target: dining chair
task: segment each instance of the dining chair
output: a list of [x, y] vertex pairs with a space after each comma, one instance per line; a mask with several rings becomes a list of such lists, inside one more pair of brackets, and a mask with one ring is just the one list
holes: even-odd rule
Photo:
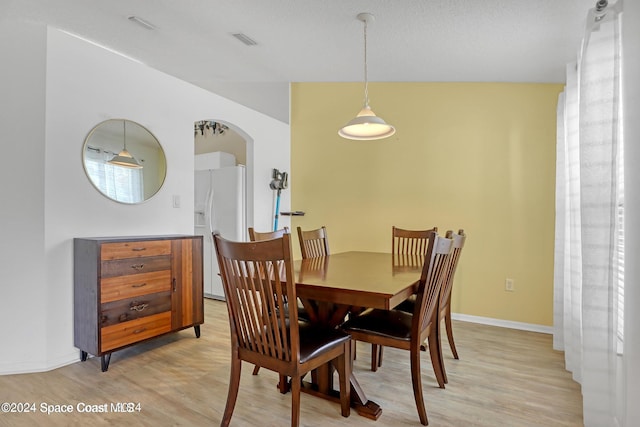
[[300, 421], [300, 404], [301, 378], [308, 372], [328, 363], [334, 366], [339, 376], [341, 414], [346, 417], [350, 415], [350, 384], [351, 368], [349, 335], [337, 329], [298, 322], [297, 311], [289, 305], [287, 317], [279, 307], [283, 307], [287, 297], [295, 298], [296, 294], [291, 255], [290, 234], [283, 234], [282, 238], [253, 242], [237, 242], [226, 240], [216, 233], [213, 237], [225, 294], [231, 333], [231, 360], [229, 390], [221, 426], [229, 426], [238, 395], [242, 360], [291, 378], [292, 405], [291, 426], [298, 426]]
[[[250, 241], [259, 241], [268, 240], [281, 237], [285, 234], [289, 234], [289, 228], [285, 226], [284, 228], [275, 231], [267, 232], [257, 232], [251, 227], [248, 229]], [[302, 305], [300, 301], [298, 301], [298, 318], [306, 321], [310, 319], [306, 311]], [[254, 374], [257, 374], [257, 370], [254, 370]]]
[[411, 376], [415, 401], [421, 424], [428, 425], [428, 421], [423, 398], [420, 362], [420, 346], [428, 338], [432, 362], [436, 375], [440, 371], [437, 365], [440, 363], [436, 340], [432, 330], [436, 325], [438, 302], [441, 288], [445, 280], [452, 254], [453, 240], [442, 236], [438, 236], [436, 232], [431, 232], [418, 286], [415, 310], [412, 314], [397, 310], [370, 309], [344, 323], [340, 328], [350, 334], [353, 339], [379, 345], [408, 350], [410, 355]]
[[329, 255], [329, 247], [326, 228], [325, 225], [318, 229], [303, 231], [298, 225], [297, 230], [301, 251], [301, 255], [303, 259], [319, 257]]
[[[435, 227], [425, 230], [414, 230], [404, 229], [392, 226], [392, 251], [394, 268], [401, 267], [412, 267], [423, 264], [423, 258], [426, 253], [431, 232], [437, 232], [439, 228]], [[376, 344], [371, 344], [371, 370], [375, 372], [378, 367], [382, 366], [383, 351], [383, 347]], [[415, 302], [415, 294], [410, 297]]]
[[282, 237], [283, 234], [289, 234], [289, 228], [285, 226], [281, 229], [273, 231], [263, 232], [259, 232], [255, 231], [253, 227], [248, 227], [248, 232], [250, 241], [260, 241], [273, 239]]
[[[446, 280], [443, 284], [440, 297], [438, 315], [438, 332], [442, 321], [444, 323], [448, 341], [450, 348], [455, 359], [460, 359], [455, 344], [453, 335], [451, 315], [451, 298], [454, 279], [461, 253], [466, 240], [466, 235], [463, 229], [459, 229], [458, 233], [454, 233], [450, 230], [446, 232], [446, 237], [453, 239], [453, 253]], [[411, 313], [414, 309], [415, 303], [415, 299], [409, 298], [396, 307], [396, 309]], [[442, 350], [442, 346], [440, 338], [441, 334], [438, 334], [438, 349], [442, 363], [442, 376], [445, 383], [448, 383]]]
[[392, 253], [401, 263], [403, 256], [414, 255], [420, 255], [424, 256], [426, 254], [430, 235], [432, 231], [438, 232], [437, 226], [426, 230], [412, 230], [397, 228], [399, 227], [392, 226]]
[[[285, 234], [289, 234], [289, 228], [285, 226], [281, 229], [273, 231], [261, 232], [256, 231], [253, 227], [248, 227], [248, 232], [250, 241], [261, 241], [280, 238]], [[288, 391], [288, 384], [285, 376], [281, 376], [278, 386], [279, 390], [284, 394]], [[298, 306], [298, 319], [308, 320], [305, 309], [299, 303]], [[252, 374], [257, 375], [260, 369], [260, 365], [255, 365]]]

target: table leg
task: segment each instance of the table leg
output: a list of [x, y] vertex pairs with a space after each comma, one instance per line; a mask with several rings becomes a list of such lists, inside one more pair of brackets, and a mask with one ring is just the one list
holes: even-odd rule
[[[333, 388], [333, 368], [329, 365], [324, 365], [316, 370], [314, 377], [316, 380], [312, 383], [304, 381], [302, 385], [301, 391], [319, 397], [330, 400], [340, 404], [340, 396], [339, 391]], [[382, 408], [375, 402], [368, 400], [356, 377], [352, 373], [350, 377], [351, 391], [351, 405], [359, 415], [376, 421], [382, 415]]]
[[359, 415], [376, 421], [382, 414], [382, 408], [376, 403], [367, 399], [365, 394], [352, 372], [350, 380], [351, 386], [351, 395], [352, 407], [356, 410]]
[[[336, 327], [343, 322], [348, 313], [356, 313], [363, 310], [360, 308], [339, 304], [322, 302], [301, 298], [302, 303], [310, 317], [311, 323], [319, 323]], [[303, 381], [301, 391], [319, 397], [340, 403], [340, 392], [334, 389], [333, 378], [334, 369], [331, 364], [326, 364], [313, 371], [311, 382]], [[376, 420], [382, 415], [382, 409], [378, 404], [368, 399], [352, 371], [350, 378], [351, 392], [351, 407], [355, 409], [358, 414], [369, 419]], [[353, 364], [353, 359], [349, 361]]]

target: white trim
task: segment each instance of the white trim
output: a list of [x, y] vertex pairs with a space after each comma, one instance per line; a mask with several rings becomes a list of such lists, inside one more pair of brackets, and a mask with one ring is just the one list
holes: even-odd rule
[[0, 376], [7, 375], [33, 373], [46, 372], [65, 366], [75, 363], [80, 361], [79, 350], [77, 350], [72, 353], [45, 361], [31, 361], [24, 363], [21, 362], [13, 363], [0, 364]]
[[511, 321], [464, 314], [456, 313], [451, 314], [452, 319], [474, 323], [489, 325], [534, 332], [549, 334], [553, 334], [553, 327], [541, 325], [519, 322]]

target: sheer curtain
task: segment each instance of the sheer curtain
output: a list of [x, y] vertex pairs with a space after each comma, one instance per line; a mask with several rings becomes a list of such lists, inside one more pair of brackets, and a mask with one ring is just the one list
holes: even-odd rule
[[142, 169], [129, 168], [110, 164], [108, 162], [115, 154], [100, 148], [88, 147], [85, 153], [85, 168], [92, 181], [103, 193], [111, 198], [124, 203], [138, 203], [144, 201], [144, 189]]
[[[622, 9], [622, 0], [599, 11], [593, 8], [587, 15], [587, 26], [577, 63], [567, 65], [567, 84], [558, 104], [558, 122], [554, 299], [554, 348], [565, 352], [566, 367], [582, 386], [584, 426], [618, 426], [617, 402], [618, 380], [618, 313], [622, 308], [618, 286], [622, 283], [621, 255], [617, 240], [622, 221], [618, 209], [622, 201], [622, 144], [620, 128], [620, 26], [619, 15]], [[606, 2], [599, 1], [597, 5], [604, 6]]]

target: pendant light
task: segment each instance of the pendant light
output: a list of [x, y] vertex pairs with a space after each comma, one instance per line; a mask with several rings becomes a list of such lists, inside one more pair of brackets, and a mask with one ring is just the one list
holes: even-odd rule
[[139, 169], [143, 167], [143, 166], [139, 164], [133, 156], [127, 151], [126, 146], [126, 120], [123, 120], [123, 150], [117, 155], [107, 162], [110, 164], [115, 165], [123, 167]]
[[395, 133], [395, 129], [392, 125], [388, 124], [381, 118], [375, 115], [369, 106], [368, 91], [367, 60], [367, 25], [374, 21], [374, 16], [369, 13], [359, 13], [356, 18], [364, 23], [364, 75], [365, 91], [364, 106], [354, 119], [350, 121], [337, 132], [341, 137], [354, 140], [374, 140], [386, 138], [391, 136]]

